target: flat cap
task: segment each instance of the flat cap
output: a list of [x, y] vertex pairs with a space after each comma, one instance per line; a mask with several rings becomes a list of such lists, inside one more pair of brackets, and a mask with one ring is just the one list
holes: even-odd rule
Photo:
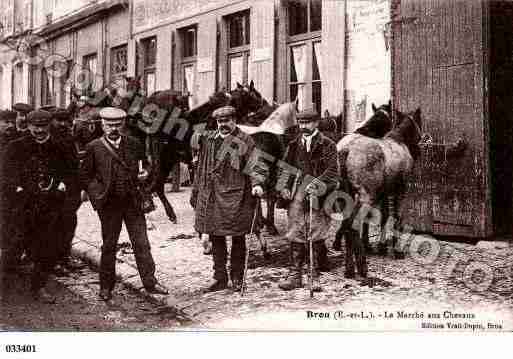
[[101, 109], [99, 113], [100, 117], [104, 120], [108, 122], [118, 122], [126, 118], [127, 114], [124, 110], [118, 108], [112, 107], [106, 107], [102, 109]]
[[17, 103], [13, 105], [13, 110], [26, 114], [27, 114], [35, 109], [31, 105], [24, 103]]
[[38, 110], [30, 112], [27, 116], [27, 119], [28, 123], [33, 125], [40, 126], [49, 125], [50, 122], [52, 118], [52, 114], [50, 112], [43, 110]]
[[62, 121], [72, 121], [72, 117], [71, 112], [65, 109], [61, 108], [56, 108], [53, 112], [52, 114], [54, 119], [56, 119]]
[[313, 109], [305, 109], [297, 114], [296, 117], [298, 121], [298, 122], [302, 122], [305, 123], [320, 120], [320, 118], [317, 112]]
[[56, 110], [56, 106], [52, 105], [44, 105], [46, 106], [42, 106], [38, 109], [52, 113], [53, 112]]
[[234, 107], [230, 106], [224, 106], [214, 111], [212, 115], [215, 118], [219, 118], [224, 117], [233, 116], [236, 114], [236, 110]]
[[17, 113], [16, 111], [6, 110], [0, 110], [0, 121], [13, 122], [15, 122], [17, 117]]

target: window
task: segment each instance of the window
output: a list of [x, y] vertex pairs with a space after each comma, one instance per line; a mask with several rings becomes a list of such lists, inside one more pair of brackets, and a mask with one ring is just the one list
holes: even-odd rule
[[13, 74], [13, 99], [14, 99], [13, 103], [21, 102], [25, 102], [26, 100], [24, 94], [24, 83], [23, 79], [24, 79], [23, 63], [19, 61], [13, 68], [14, 73]]
[[321, 113], [322, 93], [322, 65], [321, 42], [321, 29], [322, 19], [321, 14], [322, 8], [322, 4], [321, 0], [292, 0], [287, 3], [288, 15], [288, 41], [289, 83], [288, 88], [290, 101], [298, 98], [298, 105], [300, 110], [312, 107], [320, 114]]
[[141, 40], [142, 50], [142, 56], [143, 88], [147, 95], [151, 95], [152, 93], [156, 91], [156, 59], [157, 41], [156, 37], [152, 37], [147, 39]]
[[54, 103], [54, 95], [53, 97], [54, 91], [54, 77], [49, 75], [47, 69], [43, 67], [41, 71], [41, 86], [42, 84], [41, 93], [41, 104], [42, 106], [49, 105], [53, 105]]
[[228, 34], [228, 55], [227, 57], [228, 61], [227, 66], [228, 70], [227, 83], [230, 89], [234, 89], [237, 82], [242, 83], [249, 83], [248, 78], [250, 63], [250, 12], [248, 10], [227, 16], [226, 21]]
[[61, 104], [66, 107], [70, 105], [71, 101], [71, 93], [73, 86], [73, 64], [74, 66], [73, 60], [67, 60], [64, 64], [66, 67], [64, 72], [65, 74], [61, 78], [62, 83], [61, 86]]
[[93, 54], [87, 55], [83, 57], [83, 68], [84, 70], [88, 70], [89, 74], [89, 81], [90, 81], [89, 85], [92, 89], [96, 89], [96, 85], [97, 63], [97, 54], [95, 53]]
[[183, 93], [188, 95], [188, 102], [189, 108], [193, 107], [195, 103], [194, 99], [195, 89], [195, 80], [197, 57], [197, 24], [189, 27], [179, 30], [179, 34], [181, 39], [182, 49], [182, 56], [180, 69], [181, 73], [182, 84], [181, 88]]
[[112, 85], [116, 88], [126, 88], [126, 82], [125, 78], [127, 71], [127, 45], [122, 45], [111, 49], [110, 54], [110, 81]]

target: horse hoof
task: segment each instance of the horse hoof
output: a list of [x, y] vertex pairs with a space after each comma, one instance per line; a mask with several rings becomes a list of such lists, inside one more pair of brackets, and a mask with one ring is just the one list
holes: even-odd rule
[[405, 259], [405, 257], [406, 257], [404, 252], [398, 251], [395, 250], [393, 254], [394, 254], [394, 259], [399, 260]]

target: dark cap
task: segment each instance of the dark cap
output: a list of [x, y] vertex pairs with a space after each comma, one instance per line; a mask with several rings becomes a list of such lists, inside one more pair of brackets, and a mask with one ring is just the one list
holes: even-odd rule
[[61, 108], [55, 108], [55, 109], [52, 114], [53, 118], [59, 121], [67, 121], [72, 122], [72, 117], [71, 112], [65, 109]]
[[15, 123], [17, 117], [17, 113], [16, 111], [6, 110], [0, 110], [0, 121], [11, 122]]
[[300, 112], [296, 115], [297, 121], [303, 123], [307, 123], [320, 120], [320, 118], [316, 111], [313, 109], [305, 109], [304, 111]]
[[31, 105], [24, 103], [17, 103], [13, 105], [13, 110], [26, 114], [27, 114], [35, 109]]
[[233, 116], [236, 114], [236, 110], [234, 107], [230, 106], [225, 106], [218, 109], [213, 112], [212, 116], [217, 119], [218, 118]]
[[52, 118], [52, 114], [47, 111], [41, 110], [31, 111], [27, 116], [27, 119], [28, 123], [33, 125], [40, 126], [49, 125], [50, 122]]
[[121, 122], [122, 120], [126, 118], [127, 115], [125, 111], [121, 109], [113, 107], [106, 107], [99, 111], [100, 118], [101, 117], [105, 122], [114, 123]]
[[46, 106], [42, 106], [38, 109], [52, 113], [57, 109], [56, 106], [52, 105], [44, 105]]

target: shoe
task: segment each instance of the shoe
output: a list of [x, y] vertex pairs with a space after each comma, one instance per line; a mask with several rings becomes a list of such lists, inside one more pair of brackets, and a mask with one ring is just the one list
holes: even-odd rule
[[240, 279], [232, 279], [232, 287], [233, 291], [240, 292], [242, 288], [242, 280]]
[[208, 287], [203, 290], [207, 293], [210, 292], [220, 291], [228, 288], [228, 286], [227, 281], [220, 281], [216, 280], [215, 282]]
[[106, 289], [101, 289], [99, 294], [99, 298], [104, 301], [110, 301], [108, 300], [112, 299], [112, 292], [110, 290]]
[[169, 290], [160, 284], [158, 283], [155, 284], [155, 285], [151, 287], [145, 288], [148, 293], [153, 294], [158, 294], [165, 295], [169, 294]]
[[53, 273], [58, 277], [66, 277], [70, 275], [70, 273], [63, 265], [57, 264], [54, 268], [54, 269]]
[[51, 294], [43, 287], [44, 288], [41, 288], [34, 293], [34, 298], [39, 301], [43, 303], [50, 304], [54, 304], [56, 301], [56, 297]]

